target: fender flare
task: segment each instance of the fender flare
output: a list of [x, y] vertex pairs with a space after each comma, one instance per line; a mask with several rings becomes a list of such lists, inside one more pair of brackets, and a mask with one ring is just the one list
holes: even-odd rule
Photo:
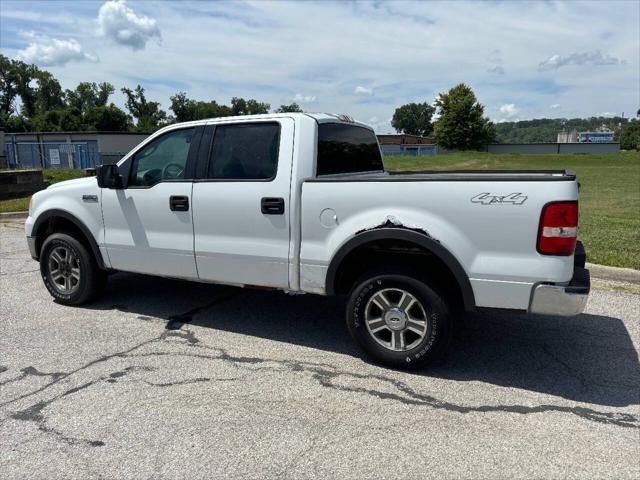
[[[66, 211], [57, 209], [50, 209], [40, 214], [34, 223], [32, 231], [36, 235], [42, 225], [46, 224], [51, 218], [59, 217], [69, 221], [79, 229], [86, 238], [99, 268], [103, 270], [107, 270], [97, 243], [94, 237], [90, 231], [82, 221], [72, 214]], [[41, 244], [39, 244], [37, 253], [39, 257], [40, 252]]]
[[426, 249], [438, 258], [449, 268], [457, 282], [461, 291], [465, 310], [473, 312], [476, 308], [475, 299], [472, 287], [466, 272], [454, 255], [438, 242], [425, 234], [414, 230], [399, 228], [380, 228], [359, 233], [343, 244], [334, 255], [328, 267], [326, 278], [326, 291], [328, 295], [335, 295], [335, 283], [338, 270], [343, 260], [356, 248], [367, 243], [378, 240], [399, 240], [412, 242]]

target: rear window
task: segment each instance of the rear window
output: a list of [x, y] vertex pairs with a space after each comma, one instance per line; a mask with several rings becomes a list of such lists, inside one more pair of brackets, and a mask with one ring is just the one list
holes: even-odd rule
[[353, 125], [348, 125], [336, 123], [320, 123], [318, 129], [317, 175], [322, 175], [378, 171], [383, 170], [382, 158], [374, 132], [366, 128]]

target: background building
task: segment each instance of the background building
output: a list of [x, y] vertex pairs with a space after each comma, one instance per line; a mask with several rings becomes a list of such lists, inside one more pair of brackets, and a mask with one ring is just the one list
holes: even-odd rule
[[385, 134], [383, 135], [377, 135], [378, 141], [382, 150], [383, 156], [404, 155], [416, 156], [425, 155], [434, 155], [438, 153], [438, 148], [433, 142], [432, 138], [415, 135], [401, 134]]
[[578, 141], [578, 133], [576, 129], [574, 129], [570, 132], [564, 131], [558, 133], [557, 136], [557, 143], [577, 143]]
[[614, 136], [614, 131], [609, 130], [604, 127], [596, 131], [588, 132], [580, 132], [578, 135], [578, 143], [608, 143], [613, 142]]
[[91, 168], [103, 163], [115, 163], [150, 134], [134, 132], [46, 132], [8, 133], [0, 132], [0, 147], [4, 143], [7, 167], [14, 168]]

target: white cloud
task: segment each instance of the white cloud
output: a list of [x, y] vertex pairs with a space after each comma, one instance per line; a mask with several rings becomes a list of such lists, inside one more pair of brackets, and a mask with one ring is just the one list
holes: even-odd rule
[[374, 92], [373, 93], [373, 89], [362, 86], [356, 86], [354, 90], [354, 94], [356, 95], [363, 96], [372, 96]]
[[122, 45], [128, 46], [136, 50], [144, 49], [148, 41], [154, 38], [160, 42], [161, 36], [159, 28], [155, 19], [142, 15], [136, 14], [132, 9], [127, 6], [125, 0], [109, 0], [100, 7], [97, 19], [101, 34]]
[[491, 73], [499, 75], [504, 75], [505, 73], [505, 71], [503, 67], [499, 65], [495, 65], [495, 66], [488, 68], [486, 72]]
[[606, 112], [601, 112], [596, 116], [607, 117], [613, 117], [617, 115], [619, 115], [614, 112], [604, 111]]
[[293, 97], [293, 101], [299, 103], [315, 103], [317, 99], [316, 100], [316, 96], [310, 95], [304, 95], [300, 93], [298, 93]]
[[39, 35], [33, 32], [20, 32], [20, 36], [30, 42], [27, 47], [18, 51], [16, 57], [24, 62], [36, 64], [40, 66], [61, 66], [66, 64], [71, 61], [84, 61], [97, 62], [98, 58], [95, 55], [85, 52], [79, 42], [73, 38], [65, 39], [51, 38], [45, 35]]
[[623, 61], [617, 58], [607, 54], [604, 55], [598, 50], [591, 52], [573, 53], [563, 56], [564, 55], [555, 54], [543, 61], [539, 63], [538, 71], [556, 70], [559, 68], [570, 65], [591, 65], [595, 66], [616, 65], [623, 63]]
[[[602, 3], [528, 2], [528, 15], [521, 16], [522, 2], [407, 2], [399, 13], [386, 2], [297, 2], [237, 1], [207, 2], [127, 1], [126, 7], [133, 10], [135, 18], [153, 18], [157, 22], [139, 44], [146, 47], [131, 55], [110, 36], [96, 36], [98, 11], [105, 2], [15, 2], [0, 0], [0, 51], [12, 59], [30, 43], [18, 37], [17, 30], [33, 30], [57, 39], [75, 38], [85, 52], [100, 54], [99, 64], [72, 61], [61, 67], [49, 68], [65, 88], [73, 88], [81, 81], [110, 81], [117, 89], [142, 84], [149, 99], [169, 108], [169, 97], [182, 90], [191, 98], [228, 104], [233, 96], [256, 99], [275, 106], [294, 101], [294, 96], [316, 97], [312, 110], [344, 113], [361, 120], [380, 118], [380, 131], [391, 130], [386, 121], [398, 106], [412, 102], [429, 102], [461, 81], [468, 83], [493, 119], [510, 118], [498, 110], [504, 103], [514, 103], [521, 111], [512, 118], [539, 118], [547, 116], [588, 117], [604, 111], [635, 112], [640, 102], [638, 86], [640, 9], [632, 2], [607, 2], [607, 23], [602, 21]], [[569, 66], [538, 73], [538, 63], [552, 55], [599, 50], [627, 62], [613, 67], [591, 66]], [[356, 85], [374, 90], [372, 97], [353, 94]], [[124, 96], [117, 90], [111, 100], [124, 107]], [[503, 67], [505, 75], [486, 72], [493, 67]], [[71, 22], [58, 22], [56, 16], [62, 15]], [[299, 42], [300, 38], [315, 38], [315, 42]], [[406, 22], [406, 10], [416, 15]], [[552, 104], [562, 104], [560, 109], [549, 109]], [[606, 39], [599, 32], [612, 31]], [[138, 32], [125, 21], [125, 28]], [[425, 16], [430, 22], [415, 21]]]
[[514, 117], [519, 111], [518, 107], [517, 109], [515, 105], [516, 104], [503, 104], [499, 109], [500, 113], [501, 113], [507, 117]]
[[561, 104], [557, 103], [555, 104], [551, 104], [549, 108], [555, 110], [560, 108], [561, 106]]

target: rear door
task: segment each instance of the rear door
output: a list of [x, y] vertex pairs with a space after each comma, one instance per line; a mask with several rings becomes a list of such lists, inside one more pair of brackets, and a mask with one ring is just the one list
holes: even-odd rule
[[278, 119], [210, 125], [202, 140], [210, 135], [212, 142], [207, 160], [198, 165], [198, 176], [193, 187], [193, 215], [195, 239], [194, 248], [199, 278], [209, 281], [288, 288], [289, 241], [290, 229], [288, 213], [293, 146], [294, 120], [287, 118]]

